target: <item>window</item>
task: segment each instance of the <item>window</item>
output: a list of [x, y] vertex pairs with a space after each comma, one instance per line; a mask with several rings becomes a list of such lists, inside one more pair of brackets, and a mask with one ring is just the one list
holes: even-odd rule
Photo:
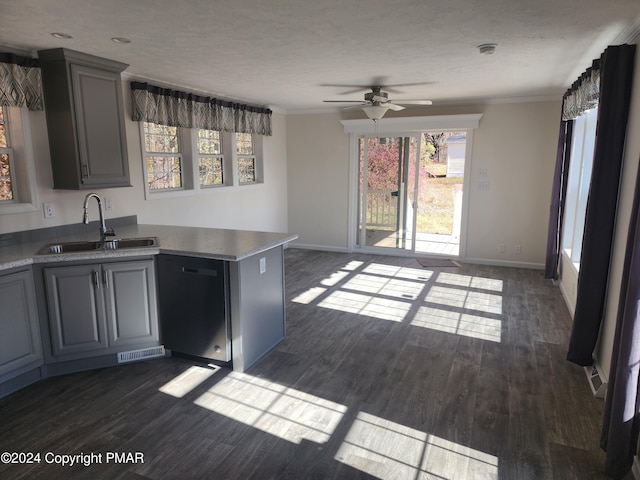
[[30, 122], [30, 113], [26, 108], [10, 107], [0, 107], [0, 214], [10, 214], [37, 210], [38, 206], [35, 171]]
[[238, 178], [240, 184], [248, 184], [257, 182], [256, 171], [256, 158], [254, 146], [254, 139], [252, 134], [242, 133], [236, 133], [236, 148], [238, 163]]
[[13, 173], [15, 170], [13, 166], [13, 152], [10, 146], [5, 118], [4, 107], [0, 107], [0, 201], [5, 202], [11, 202], [14, 200]]
[[145, 198], [159, 198], [170, 196], [189, 195], [215, 191], [225, 187], [262, 183], [262, 137], [258, 135], [226, 132], [205, 129], [174, 127], [140, 121], [141, 145], [145, 183]]
[[184, 185], [183, 178], [182, 157], [178, 132], [179, 128], [143, 122], [147, 185], [149, 191], [159, 191], [177, 189], [182, 189]]
[[575, 268], [579, 271], [583, 235], [585, 223], [587, 200], [590, 186], [593, 158], [594, 154], [598, 111], [597, 107], [586, 112], [574, 121], [570, 161], [565, 208], [564, 227], [562, 245], [565, 253], [570, 259]]
[[224, 158], [222, 144], [223, 140], [220, 131], [198, 129], [197, 143], [199, 181], [200, 187], [209, 187], [224, 184], [224, 167], [223, 169]]

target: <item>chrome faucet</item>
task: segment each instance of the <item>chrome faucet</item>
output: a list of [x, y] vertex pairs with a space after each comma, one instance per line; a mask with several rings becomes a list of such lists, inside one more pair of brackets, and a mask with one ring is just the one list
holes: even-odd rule
[[83, 217], [83, 223], [88, 225], [89, 221], [88, 208], [88, 203], [90, 198], [95, 198], [98, 204], [99, 211], [100, 225], [100, 230], [101, 240], [104, 241], [107, 236], [115, 236], [114, 228], [107, 229], [105, 222], [101, 198], [95, 193], [90, 193], [85, 196], [83, 210], [84, 208]]

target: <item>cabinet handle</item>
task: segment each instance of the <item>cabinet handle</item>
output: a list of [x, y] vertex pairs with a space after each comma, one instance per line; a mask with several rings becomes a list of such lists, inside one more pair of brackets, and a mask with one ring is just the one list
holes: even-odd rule
[[104, 270], [102, 271], [103, 277], [103, 282], [105, 286], [105, 288], [109, 288], [108, 279], [108, 274], [106, 270]]
[[93, 272], [94, 282], [95, 288], [98, 289], [100, 288], [99, 276], [98, 272], [94, 270]]
[[82, 165], [82, 176], [81, 181], [83, 184], [88, 177], [88, 164], [84, 163]]

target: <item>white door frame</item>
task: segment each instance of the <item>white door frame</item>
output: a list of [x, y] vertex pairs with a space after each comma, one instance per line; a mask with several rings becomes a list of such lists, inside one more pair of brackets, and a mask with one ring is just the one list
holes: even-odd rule
[[[455, 115], [412, 117], [384, 118], [375, 122], [368, 120], [343, 120], [344, 131], [350, 135], [349, 148], [349, 187], [348, 224], [347, 247], [349, 252], [357, 251], [367, 251], [366, 246], [357, 246], [357, 236], [359, 232], [358, 210], [359, 160], [359, 137], [364, 136], [394, 137], [403, 136], [412, 136], [419, 132], [439, 130], [468, 130], [465, 158], [464, 191], [468, 193], [471, 174], [471, 164], [473, 144], [473, 129], [478, 127], [482, 114], [469, 114], [467, 115]], [[469, 195], [464, 194], [463, 201], [460, 236], [460, 243], [459, 258], [464, 259], [466, 255], [466, 241], [468, 202]], [[412, 253], [407, 250], [397, 249], [390, 249], [384, 254], [395, 255], [405, 255]]]

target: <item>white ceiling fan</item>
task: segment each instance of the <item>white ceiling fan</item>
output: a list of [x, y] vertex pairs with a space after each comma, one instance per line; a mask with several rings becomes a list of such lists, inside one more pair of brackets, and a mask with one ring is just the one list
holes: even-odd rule
[[400, 100], [394, 101], [388, 98], [388, 93], [381, 90], [386, 87], [377, 86], [364, 87], [372, 90], [364, 94], [364, 101], [356, 100], [324, 100], [324, 102], [331, 103], [358, 103], [358, 105], [349, 108], [360, 107], [366, 114], [369, 118], [375, 121], [381, 119], [388, 110], [399, 111], [405, 109], [404, 105], [431, 105], [433, 101], [427, 100]]

